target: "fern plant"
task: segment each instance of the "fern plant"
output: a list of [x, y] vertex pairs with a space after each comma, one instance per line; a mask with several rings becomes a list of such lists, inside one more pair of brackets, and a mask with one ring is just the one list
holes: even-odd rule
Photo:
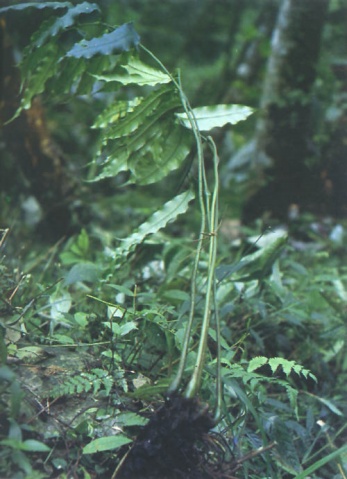
[[69, 376], [65, 378], [63, 383], [52, 388], [49, 393], [52, 398], [56, 398], [64, 396], [71, 396], [84, 393], [92, 393], [94, 397], [102, 388], [105, 392], [105, 396], [109, 396], [114, 383], [115, 379], [109, 372], [99, 368], [94, 368], [87, 372], [82, 372], [77, 375]]

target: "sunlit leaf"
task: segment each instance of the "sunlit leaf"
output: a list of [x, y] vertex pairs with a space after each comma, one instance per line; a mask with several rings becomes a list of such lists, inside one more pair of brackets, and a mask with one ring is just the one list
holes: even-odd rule
[[83, 448], [83, 454], [91, 454], [103, 451], [112, 450], [116, 449], [124, 445], [132, 442], [132, 440], [121, 434], [113, 436], [107, 436], [96, 439], [92, 441]]
[[38, 346], [26, 346], [22, 348], [18, 348], [16, 352], [16, 357], [23, 361], [24, 361], [28, 364], [33, 364], [37, 363], [41, 361], [48, 356], [47, 352], [42, 348]]
[[97, 281], [99, 277], [100, 271], [97, 265], [93, 263], [87, 262], [80, 263], [76, 264], [71, 268], [65, 279], [65, 284], [70, 285], [79, 282], [89, 282], [93, 283]]
[[168, 75], [147, 65], [136, 58], [130, 58], [128, 63], [121, 66], [118, 73], [95, 75], [96, 80], [111, 82], [118, 82], [124, 85], [133, 84], [140, 85], [148, 85], [153, 86], [158, 84], [169, 83], [171, 80]]
[[[255, 110], [247, 106], [237, 105], [215, 105], [213, 106], [206, 106], [193, 109], [194, 116], [200, 131], [208, 131], [216, 127], [221, 127], [229, 123], [233, 125], [248, 118]], [[184, 126], [191, 129], [191, 124], [186, 113], [177, 113], [176, 115]]]
[[58, 321], [64, 318], [65, 313], [69, 312], [72, 304], [71, 294], [67, 291], [58, 291], [50, 296], [50, 300], [51, 308], [50, 313], [52, 318]]
[[254, 358], [249, 362], [247, 370], [249, 372], [251, 372], [259, 368], [268, 362], [268, 358], [261, 356], [259, 356]]
[[124, 101], [112, 102], [109, 106], [104, 109], [96, 119], [92, 127], [93, 128], [106, 128], [112, 124], [117, 122], [123, 118], [129, 113], [131, 112], [142, 102], [143, 98], [139, 97], [136, 97], [132, 100], [128, 101]]

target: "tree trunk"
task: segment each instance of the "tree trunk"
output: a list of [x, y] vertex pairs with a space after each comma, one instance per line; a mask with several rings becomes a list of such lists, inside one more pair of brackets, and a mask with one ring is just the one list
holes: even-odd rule
[[314, 182], [306, 160], [314, 155], [311, 127], [311, 89], [316, 77], [316, 66], [319, 57], [321, 38], [329, 0], [283, 0], [272, 37], [272, 49], [266, 72], [260, 110], [261, 115], [257, 123], [254, 160], [260, 172], [264, 158], [270, 161], [271, 167], [263, 173], [266, 184], [250, 201], [243, 210], [246, 219], [254, 218], [269, 210], [274, 216], [283, 218], [287, 216], [290, 206], [294, 204], [303, 207], [313, 204], [311, 187]]
[[39, 205], [39, 213], [42, 217], [41, 222], [38, 217], [37, 229], [48, 239], [58, 239], [72, 232], [72, 215], [71, 204], [73, 200], [76, 182], [68, 170], [66, 160], [60, 148], [52, 137], [47, 125], [43, 107], [39, 97], [34, 98], [31, 107], [25, 110], [13, 121], [7, 122], [12, 118], [20, 104], [20, 86], [21, 82], [19, 69], [15, 65], [12, 44], [6, 32], [6, 22], [0, 21], [0, 132], [6, 146], [6, 155], [11, 154], [12, 158], [11, 163], [16, 163], [15, 173], [10, 169], [6, 169], [2, 157], [0, 162], [2, 171], [0, 185], [3, 190], [19, 196], [24, 194]]

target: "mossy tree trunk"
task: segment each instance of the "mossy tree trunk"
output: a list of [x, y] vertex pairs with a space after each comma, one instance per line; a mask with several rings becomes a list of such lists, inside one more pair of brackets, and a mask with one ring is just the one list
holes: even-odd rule
[[289, 207], [294, 204], [302, 208], [314, 202], [314, 190], [310, 189], [314, 183], [311, 172], [307, 165], [307, 160], [314, 155], [311, 126], [312, 122], [312, 100], [310, 95], [316, 76], [316, 68], [319, 57], [321, 40], [329, 0], [284, 0], [281, 5], [271, 43], [271, 53], [268, 62], [261, 102], [260, 115], [257, 125], [254, 158], [260, 171], [266, 157], [272, 166], [263, 173], [265, 185], [251, 200], [245, 207], [245, 217], [256, 217], [267, 209], [278, 217], [286, 217]]

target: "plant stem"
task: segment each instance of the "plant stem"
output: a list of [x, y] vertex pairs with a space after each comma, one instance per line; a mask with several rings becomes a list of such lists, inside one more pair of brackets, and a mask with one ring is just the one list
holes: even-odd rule
[[176, 375], [169, 388], [168, 393], [176, 392], [181, 385], [189, 351], [189, 346], [194, 318], [197, 288], [197, 277], [200, 259], [203, 246], [203, 239], [206, 234], [206, 225], [208, 225], [210, 242], [209, 249], [209, 265], [204, 312], [196, 362], [192, 376], [185, 392], [187, 398], [194, 397], [200, 388], [202, 372], [204, 366], [211, 312], [212, 299], [213, 298], [216, 321], [217, 347], [217, 401], [215, 418], [219, 417], [220, 413], [222, 392], [221, 388], [220, 367], [220, 330], [216, 304], [216, 289], [215, 272], [217, 252], [218, 201], [219, 186], [218, 165], [218, 157], [215, 144], [210, 136], [208, 140], [213, 150], [215, 183], [212, 198], [208, 188], [204, 160], [202, 139], [194, 113], [183, 91], [179, 77], [175, 79], [156, 56], [141, 44], [141, 48], [153, 59], [170, 78], [178, 90], [183, 107], [194, 135], [197, 149], [198, 165], [198, 193], [201, 216], [200, 231], [191, 280], [191, 298], [189, 315], [185, 331], [179, 365]]
[[[218, 201], [219, 187], [218, 164], [218, 157], [213, 139], [209, 138], [209, 141], [212, 146], [214, 155], [213, 156], [215, 181], [214, 186], [210, 209], [210, 226], [212, 230], [209, 235], [210, 239], [209, 254], [209, 266], [206, 290], [206, 295], [203, 320], [197, 356], [193, 373], [184, 395], [188, 398], [194, 397], [200, 389], [202, 373], [205, 362], [205, 357], [207, 344], [213, 297], [215, 297], [215, 273], [217, 254], [217, 238], [218, 216]], [[220, 409], [219, 398], [217, 401], [217, 410]], [[217, 337], [219, 332], [219, 325], [216, 329]], [[217, 379], [217, 386], [220, 389], [219, 383], [220, 379]], [[220, 367], [217, 373], [217, 378], [220, 373]], [[217, 348], [221, 347], [217, 343]], [[217, 368], [219, 360], [217, 358]], [[204, 165], [201, 167], [204, 169]], [[219, 339], [217, 339], [219, 344]]]

